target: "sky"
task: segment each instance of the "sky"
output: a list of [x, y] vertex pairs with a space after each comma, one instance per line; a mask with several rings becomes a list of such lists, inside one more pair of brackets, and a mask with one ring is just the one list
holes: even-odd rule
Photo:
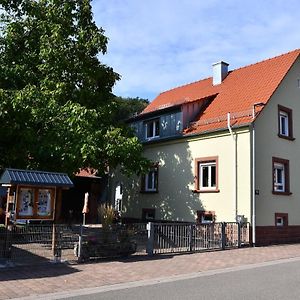
[[300, 12], [298, 0], [196, 0], [92, 0], [94, 18], [97, 25], [105, 30], [105, 35], [109, 38], [107, 54], [99, 57], [100, 61], [111, 67], [121, 75], [121, 80], [116, 83], [113, 91], [117, 96], [146, 98], [151, 101], [161, 92], [208, 77], [212, 77], [212, 64], [221, 60], [229, 63], [229, 70], [231, 70], [300, 48]]

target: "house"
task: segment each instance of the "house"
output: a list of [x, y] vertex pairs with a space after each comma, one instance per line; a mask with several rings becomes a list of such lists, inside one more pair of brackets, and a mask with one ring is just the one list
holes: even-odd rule
[[162, 93], [155, 98], [142, 113], [130, 120], [137, 135], [144, 145], [144, 155], [153, 161], [153, 167], [150, 172], [141, 178], [136, 177], [128, 179], [116, 176], [116, 182], [123, 182], [122, 209], [122, 218], [131, 220], [196, 221], [201, 223], [247, 221], [252, 225], [252, 242], [259, 245], [272, 243], [300, 241], [300, 56], [300, 48], [288, 53], [237, 69], [229, 71], [227, 63], [221, 61], [213, 65], [212, 77], [178, 87]]

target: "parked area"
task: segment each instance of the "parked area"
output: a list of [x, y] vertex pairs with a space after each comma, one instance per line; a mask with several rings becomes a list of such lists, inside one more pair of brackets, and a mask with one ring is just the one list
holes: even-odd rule
[[45, 225], [17, 225], [1, 226], [0, 231], [0, 264], [13, 266], [28, 265], [50, 262], [68, 262], [72, 263], [89, 261], [94, 259], [124, 257], [131, 255], [156, 255], [170, 253], [185, 253], [212, 250], [226, 249], [245, 246], [249, 246], [249, 224], [229, 223], [195, 224], [173, 223], [136, 223], [110, 226], [106, 229], [98, 225], [63, 225], [59, 224]]

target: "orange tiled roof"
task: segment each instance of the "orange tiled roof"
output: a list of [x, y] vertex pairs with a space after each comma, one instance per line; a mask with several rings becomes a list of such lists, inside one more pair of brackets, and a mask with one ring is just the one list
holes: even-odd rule
[[239, 125], [252, 122], [251, 111], [254, 103], [261, 102], [266, 104], [292, 65], [300, 54], [300, 48], [288, 53], [244, 67], [229, 72], [227, 76], [221, 84], [212, 86], [212, 77], [182, 86], [162, 93], [151, 102], [142, 113], [143, 114], [180, 104], [200, 100], [206, 97], [216, 95], [214, 99], [195, 121], [194, 125], [185, 132], [192, 133], [216, 130], [227, 126], [224, 117], [229, 112], [234, 115], [240, 112], [244, 112], [244, 114], [235, 119], [234, 124]]

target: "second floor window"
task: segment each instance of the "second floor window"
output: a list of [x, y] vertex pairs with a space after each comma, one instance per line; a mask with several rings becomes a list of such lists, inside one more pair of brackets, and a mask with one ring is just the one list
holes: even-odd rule
[[157, 137], [159, 137], [160, 133], [160, 124], [159, 119], [154, 119], [156, 120], [152, 120], [146, 123], [146, 138], [149, 139]]

